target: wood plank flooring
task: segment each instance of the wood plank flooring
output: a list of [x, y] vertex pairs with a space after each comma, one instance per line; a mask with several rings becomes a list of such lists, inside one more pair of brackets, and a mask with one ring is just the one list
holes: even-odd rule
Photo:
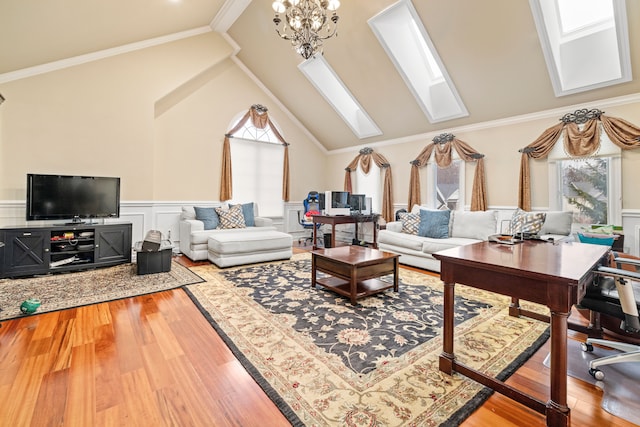
[[[214, 330], [181, 289], [51, 313], [40, 314], [0, 323], [0, 426], [13, 426], [288, 426], [286, 419], [237, 361]], [[498, 394], [494, 395], [464, 422], [462, 426], [545, 426], [544, 417]], [[569, 396], [573, 426], [611, 426], [630, 427], [634, 425], [611, 415], [600, 408], [601, 393], [599, 389], [569, 377]], [[548, 395], [548, 370], [542, 364], [549, 349], [548, 342], [510, 378], [509, 383], [546, 400]], [[572, 333], [572, 339], [582, 339], [582, 334]]]

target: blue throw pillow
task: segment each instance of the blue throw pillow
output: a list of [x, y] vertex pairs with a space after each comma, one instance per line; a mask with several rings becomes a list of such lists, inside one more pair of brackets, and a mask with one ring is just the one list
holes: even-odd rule
[[194, 207], [196, 215], [196, 219], [202, 221], [206, 230], [215, 229], [219, 226], [219, 219], [218, 215], [215, 211], [215, 208], [211, 207]]
[[[254, 211], [254, 206], [253, 202], [248, 203], [242, 204], [242, 211], [245, 221], [245, 225], [248, 227], [255, 226]], [[231, 208], [234, 205], [230, 205]]]
[[449, 230], [450, 210], [430, 210], [420, 209], [420, 223], [418, 229], [418, 235], [424, 237], [436, 238], [440, 239], [449, 237]]

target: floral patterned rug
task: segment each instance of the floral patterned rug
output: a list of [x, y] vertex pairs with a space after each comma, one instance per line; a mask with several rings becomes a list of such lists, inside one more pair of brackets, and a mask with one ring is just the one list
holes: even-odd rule
[[53, 311], [140, 295], [177, 288], [185, 285], [201, 282], [202, 278], [176, 262], [172, 262], [171, 270], [167, 272], [143, 275], [137, 275], [136, 263], [124, 264], [111, 267], [68, 273], [54, 274], [38, 277], [0, 280], [0, 321], [23, 316], [20, 306], [23, 301], [30, 298], [40, 299], [41, 304], [36, 313]]
[[[207, 282], [184, 287], [196, 304], [250, 373], [294, 425], [325, 426], [457, 426], [490, 395], [491, 391], [460, 375], [448, 376], [438, 370], [438, 357], [442, 350], [442, 283], [438, 278], [401, 268], [399, 292], [390, 291], [360, 300], [353, 307], [348, 300], [328, 290], [310, 287], [310, 254], [300, 254], [288, 261], [259, 264], [229, 269], [201, 266], [192, 269]], [[548, 339], [548, 324], [534, 320], [508, 317], [509, 298], [463, 286], [456, 285], [456, 357], [463, 363], [504, 380]], [[532, 307], [544, 312], [544, 307]]]

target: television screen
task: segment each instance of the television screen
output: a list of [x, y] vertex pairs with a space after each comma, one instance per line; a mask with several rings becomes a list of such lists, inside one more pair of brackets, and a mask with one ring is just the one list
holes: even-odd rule
[[35, 174], [27, 174], [27, 181], [26, 220], [46, 220], [69, 219], [76, 221], [82, 218], [119, 218], [120, 196], [120, 178], [110, 177], [75, 176]]
[[339, 191], [332, 191], [331, 195], [332, 197], [331, 204], [331, 208], [349, 208], [349, 192]]

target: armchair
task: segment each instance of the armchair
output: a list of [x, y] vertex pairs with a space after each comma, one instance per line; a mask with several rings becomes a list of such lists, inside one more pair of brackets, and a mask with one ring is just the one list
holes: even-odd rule
[[[616, 267], [601, 266], [595, 271], [596, 277], [594, 284], [587, 289], [587, 293], [580, 303], [581, 307], [617, 318], [621, 320], [620, 328], [628, 333], [640, 333], [640, 321], [638, 315], [639, 306], [634, 291], [634, 282], [640, 282], [640, 260], [621, 256], [613, 252]], [[625, 362], [640, 362], [640, 345], [593, 338], [589, 338], [582, 345], [582, 351], [593, 351], [593, 344], [601, 345], [623, 351], [621, 353], [592, 360], [589, 364], [589, 373], [597, 380], [603, 380], [606, 374], [598, 368], [606, 365]]]

